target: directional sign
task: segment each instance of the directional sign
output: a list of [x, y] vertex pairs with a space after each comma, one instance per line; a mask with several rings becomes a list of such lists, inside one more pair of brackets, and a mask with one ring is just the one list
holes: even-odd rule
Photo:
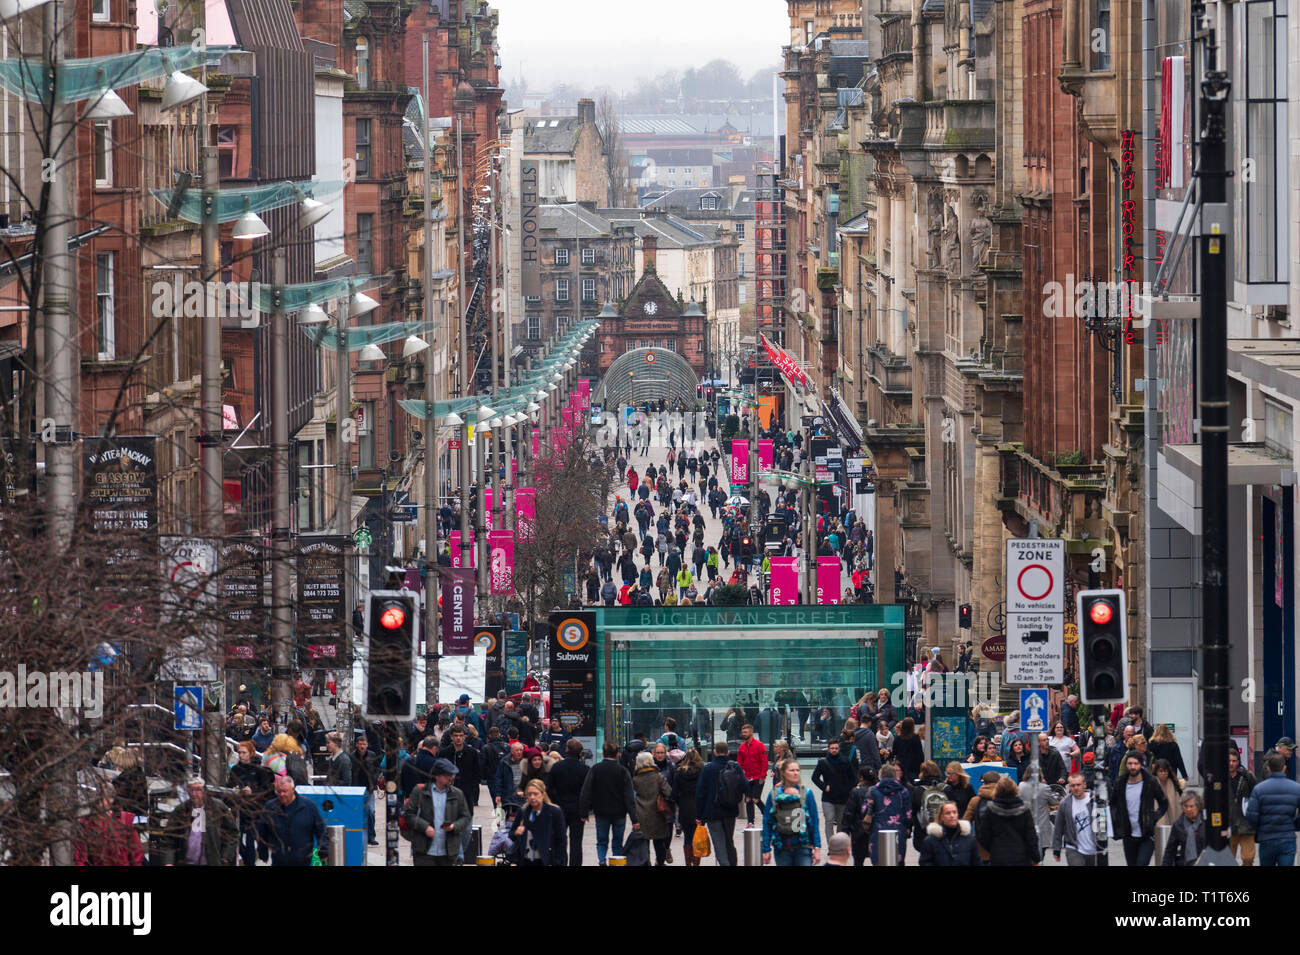
[[1009, 539], [1006, 543], [1006, 613], [1064, 613], [1065, 541], [1058, 539]]
[[174, 730], [202, 730], [202, 713], [203, 687], [199, 685], [189, 685], [175, 684], [174, 689]]
[[1020, 727], [1023, 732], [1046, 732], [1048, 715], [1048, 691], [1043, 688], [1021, 688], [1020, 693]]
[[1009, 684], [1018, 685], [1062, 684], [1064, 680], [1064, 617], [1059, 614], [1012, 614], [1007, 616], [1005, 681]]

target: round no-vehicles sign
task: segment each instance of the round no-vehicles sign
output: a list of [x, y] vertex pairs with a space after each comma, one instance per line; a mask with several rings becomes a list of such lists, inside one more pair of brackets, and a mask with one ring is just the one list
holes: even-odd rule
[[1009, 539], [1006, 543], [1006, 613], [1064, 613], [1065, 541], [1057, 539], [1036, 539]]

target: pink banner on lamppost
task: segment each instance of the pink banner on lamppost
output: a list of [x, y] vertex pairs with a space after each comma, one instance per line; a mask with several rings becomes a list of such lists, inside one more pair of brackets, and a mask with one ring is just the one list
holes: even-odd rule
[[514, 541], [512, 532], [507, 530], [490, 531], [488, 537], [490, 565], [490, 586], [492, 595], [510, 595], [513, 591]]
[[732, 444], [731, 479], [733, 484], [747, 484], [749, 480], [749, 440], [733, 439]]
[[774, 443], [772, 439], [760, 439], [757, 443], [758, 461], [761, 470], [769, 470], [773, 468], [774, 454]]
[[492, 487], [485, 487], [485, 528], [490, 531], [493, 530], [494, 498]]
[[835, 556], [819, 556], [817, 564], [817, 604], [822, 605], [837, 605], [841, 603], [841, 588], [842, 582], [841, 563], [839, 558]]
[[536, 492], [533, 487], [517, 488], [516, 495], [516, 508], [519, 537], [520, 541], [530, 541], [535, 538], [536, 528]]
[[795, 605], [798, 597], [798, 575], [796, 557], [770, 557], [769, 586], [769, 604], [774, 605]]
[[[451, 568], [456, 569], [462, 568], [461, 553], [461, 531], [453, 530], [450, 535], [450, 550]], [[468, 533], [469, 551], [469, 566], [472, 570], [475, 566], [474, 533], [471, 529]]]
[[442, 593], [440, 597], [441, 609], [443, 652], [447, 656], [473, 654], [474, 615], [474, 579], [471, 570], [453, 568], [441, 581]]
[[540, 428], [532, 428], [532, 442], [531, 447], [532, 455], [535, 461], [540, 455]]
[[577, 392], [581, 399], [580, 404], [581, 411], [587, 412], [590, 408], [590, 393], [591, 383], [589, 379], [582, 378], [578, 381], [577, 388]]

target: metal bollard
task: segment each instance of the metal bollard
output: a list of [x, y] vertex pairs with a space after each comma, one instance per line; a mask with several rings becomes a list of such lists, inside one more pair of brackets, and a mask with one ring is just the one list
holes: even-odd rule
[[885, 866], [896, 867], [898, 863], [898, 842], [899, 832], [895, 830], [883, 830], [877, 833], [877, 856], [873, 862], [874, 866]]
[[473, 825], [470, 830], [468, 843], [465, 854], [467, 856], [479, 857], [482, 856], [482, 827], [477, 825]]
[[762, 866], [761, 842], [762, 830], [749, 825], [742, 833], [744, 852], [743, 866]]
[[1163, 865], [1164, 854], [1169, 841], [1172, 829], [1172, 825], [1163, 823], [1156, 826], [1154, 841], [1154, 845], [1153, 864], [1157, 866]]
[[328, 865], [342, 867], [346, 865], [346, 846], [345, 842], [346, 834], [345, 826], [341, 824], [330, 824], [328, 828], [330, 843]]

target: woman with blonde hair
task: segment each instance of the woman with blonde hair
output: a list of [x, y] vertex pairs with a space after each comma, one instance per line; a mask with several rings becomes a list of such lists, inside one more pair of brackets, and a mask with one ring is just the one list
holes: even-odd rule
[[773, 742], [771, 757], [772, 761], [772, 781], [774, 787], [780, 784], [780, 765], [786, 760], [795, 757], [786, 739], [779, 739]]
[[1157, 824], [1175, 824], [1181, 816], [1181, 797], [1183, 788], [1169, 761], [1165, 759], [1153, 760], [1152, 767], [1152, 773], [1161, 789], [1168, 803], [1167, 811]]
[[285, 732], [275, 736], [271, 744], [263, 754], [262, 765], [274, 775], [289, 775], [297, 785], [307, 785], [310, 781], [303, 752], [297, 741]]
[[518, 810], [512, 835], [516, 841], [513, 849], [517, 865], [529, 867], [561, 867], [567, 865], [566, 842], [566, 826], [563, 811], [550, 800], [545, 782], [535, 778], [527, 782], [524, 791], [525, 805]]
[[1189, 778], [1184, 762], [1181, 750], [1169, 725], [1162, 723], [1156, 726], [1148, 746], [1148, 763], [1153, 764], [1159, 760], [1167, 760], [1178, 777], [1185, 780]]

